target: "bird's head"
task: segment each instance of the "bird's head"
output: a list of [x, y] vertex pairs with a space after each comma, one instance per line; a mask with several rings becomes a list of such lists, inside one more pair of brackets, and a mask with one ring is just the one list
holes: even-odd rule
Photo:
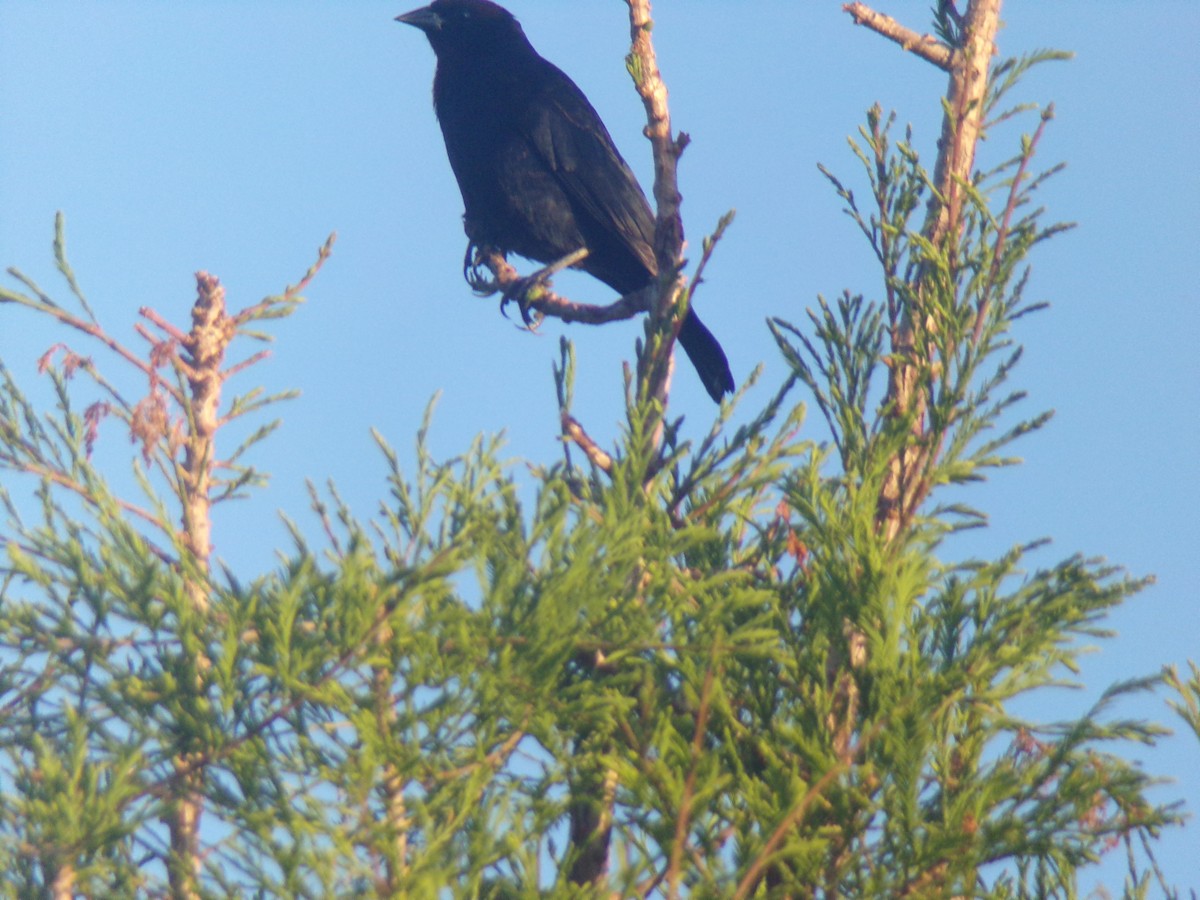
[[435, 0], [428, 5], [396, 17], [396, 21], [416, 27], [425, 33], [439, 59], [449, 55], [476, 55], [505, 45], [514, 40], [526, 42], [520, 23], [507, 10], [488, 0]]

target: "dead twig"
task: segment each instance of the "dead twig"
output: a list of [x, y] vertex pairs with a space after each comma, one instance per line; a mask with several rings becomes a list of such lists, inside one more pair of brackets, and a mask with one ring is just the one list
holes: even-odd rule
[[843, 4], [843, 11], [849, 14], [854, 20], [854, 24], [865, 26], [898, 44], [903, 49], [914, 54], [947, 72], [952, 71], [954, 50], [929, 34], [920, 34], [902, 25], [891, 17], [876, 11], [859, 1]]

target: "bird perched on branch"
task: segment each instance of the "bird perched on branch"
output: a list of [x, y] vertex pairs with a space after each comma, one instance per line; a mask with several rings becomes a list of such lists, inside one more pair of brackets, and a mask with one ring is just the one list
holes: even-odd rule
[[[438, 58], [432, 96], [451, 165], [463, 197], [465, 230], [471, 243], [549, 264], [585, 247], [589, 254], [577, 265], [624, 296], [646, 287], [658, 276], [653, 246], [654, 215], [631, 170], [620, 155], [597, 112], [570, 78], [534, 50], [514, 16], [489, 0], [438, 0], [396, 18], [423, 31]], [[714, 402], [735, 388], [723, 348], [690, 307], [680, 326], [678, 339]]]

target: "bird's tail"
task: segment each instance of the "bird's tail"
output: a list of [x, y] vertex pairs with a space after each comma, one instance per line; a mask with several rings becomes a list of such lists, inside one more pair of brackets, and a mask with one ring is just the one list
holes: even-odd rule
[[719, 403], [723, 395], [734, 391], [735, 386], [725, 353], [717, 340], [710, 331], [701, 321], [693, 309], [689, 309], [680, 327], [678, 341], [691, 361], [707, 391], [714, 401]]

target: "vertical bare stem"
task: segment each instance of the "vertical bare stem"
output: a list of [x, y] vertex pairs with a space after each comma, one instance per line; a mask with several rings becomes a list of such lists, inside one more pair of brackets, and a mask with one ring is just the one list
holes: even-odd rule
[[[933, 246], [948, 249], [952, 271], [956, 263], [955, 252], [960, 233], [965, 191], [963, 185], [971, 183], [977, 144], [982, 130], [990, 62], [994, 53], [1002, 0], [971, 0], [963, 20], [963, 43], [951, 56], [949, 85], [934, 177], [938, 192], [930, 198], [923, 232]], [[893, 459], [880, 494], [876, 520], [881, 533], [890, 541], [910, 519], [930, 488], [924, 476], [933, 452], [925, 440], [926, 395], [919, 388], [919, 374], [923, 367], [935, 365], [932, 348], [915, 346], [914, 315], [924, 315], [920, 310], [905, 309], [899, 321], [893, 322], [887, 403], [892, 417], [910, 420], [914, 439]], [[932, 288], [926, 282], [926, 271], [918, 272], [915, 296], [925, 297]]]
[[199, 850], [199, 826], [201, 806], [198, 788], [200, 775], [189, 768], [186, 756], [176, 759], [177, 772], [173, 786], [176, 798], [168, 814], [167, 821], [170, 837], [170, 858], [168, 862], [168, 872], [172, 899], [177, 900], [199, 900], [200, 855]]
[[[384, 861], [386, 883], [380, 893], [384, 896], [404, 897], [404, 886], [408, 873], [408, 837], [410, 825], [404, 796], [405, 778], [390, 759], [383, 767], [382, 789], [387, 821], [393, 841], [391, 849]], [[372, 688], [375, 702], [376, 726], [382, 736], [393, 731], [396, 718], [395, 703], [391, 689], [392, 677], [388, 666], [378, 666], [374, 668]], [[385, 623], [380, 628], [375, 640], [378, 645], [385, 645], [392, 637], [391, 627]]]
[[944, 203], [935, 196], [930, 199], [925, 230], [926, 235], [936, 246], [948, 239], [957, 239], [961, 221], [964, 193], [962, 185], [971, 183], [976, 149], [982, 129], [989, 69], [995, 50], [995, 40], [999, 25], [1002, 0], [971, 0], [963, 24], [964, 44], [955, 54], [950, 71], [950, 81], [947, 96], [947, 113], [944, 117], [934, 178]]
[[[880, 16], [860, 2], [844, 6], [858, 24], [866, 25], [950, 73], [934, 178], [936, 190], [930, 199], [922, 232], [931, 245], [947, 253], [953, 285], [967, 188], [972, 182], [976, 147], [981, 135], [991, 59], [994, 53], [1002, 0], [970, 0], [963, 18], [961, 47], [943, 47], [925, 36], [919, 36], [885, 16]], [[943, 364], [932, 341], [918, 338], [918, 333], [931, 334], [937, 326], [929, 317], [933, 294], [940, 286], [932, 283], [929, 267], [919, 267], [909, 296], [917, 298], [913, 306], [889, 303], [891, 329], [886, 414], [895, 421], [908, 423], [910, 437], [890, 461], [876, 505], [876, 529], [889, 543], [903, 531], [932, 487], [927, 473], [939, 449], [927, 434], [929, 374]], [[826, 674], [832, 694], [832, 707], [827, 721], [839, 759], [848, 766], [853, 756], [852, 741], [859, 715], [860, 691], [855, 672], [863, 670], [869, 657], [866, 636], [858, 623], [844, 622], [845, 645], [831, 648]], [[836, 884], [836, 867], [826, 875]]]
[[[687, 139], [673, 140], [665, 86], [658, 68], [651, 36], [652, 21], [649, 0], [628, 0], [631, 41], [627, 64], [647, 114], [646, 134], [651, 143], [655, 168], [654, 193], [656, 212], [655, 243], [654, 250], [659, 279], [657, 295], [650, 310], [650, 327], [653, 333], [673, 315], [682, 284], [678, 276], [682, 258], [683, 228], [679, 210], [681, 199], [677, 185], [677, 161]], [[582, 760], [570, 783], [569, 830], [571, 864], [568, 875], [570, 882], [600, 888], [606, 879], [618, 774], [585, 758], [586, 729], [576, 740], [576, 755]], [[647, 399], [658, 401], [658, 414], [646, 423], [645, 438], [653, 448], [660, 446], [671, 375], [673, 335], [659, 345], [649, 344], [638, 360], [639, 382], [647, 384]]]
[[72, 900], [75, 896], [75, 868], [67, 863], [58, 867], [54, 873], [50, 888], [50, 894], [54, 900]]
[[655, 242], [655, 251], [659, 272], [676, 271], [681, 261], [684, 232], [680, 212], [681, 196], [678, 189], [677, 164], [679, 156], [687, 142], [685, 137], [673, 140], [667, 90], [658, 67], [651, 36], [652, 25], [650, 0], [628, 0], [630, 12], [631, 40], [630, 66], [647, 115], [646, 134], [652, 145], [655, 176], [653, 190], [657, 216]]
[[[678, 276], [683, 254], [684, 234], [680, 208], [682, 198], [678, 190], [677, 169], [678, 159], [687, 143], [685, 134], [673, 139], [665, 84], [661, 76], [651, 38], [652, 22], [650, 0], [628, 0], [631, 34], [631, 49], [627, 62], [646, 112], [647, 120], [646, 134], [651, 143], [655, 175], [653, 189], [656, 211], [655, 244], [654, 248], [660, 288], [657, 300], [651, 310], [651, 327], [655, 328], [671, 317], [684, 285]], [[651, 367], [647, 379], [650, 397], [658, 400], [665, 409], [670, 383], [673, 340], [668, 339], [659, 353], [646, 353], [639, 362], [640, 373], [646, 376], [646, 366]], [[661, 418], [654, 432], [656, 445], [661, 436]]]
[[[224, 290], [218, 279], [202, 271], [196, 274], [198, 295], [192, 311], [192, 329], [181, 343], [188, 356], [180, 361], [188, 376], [190, 395], [187, 405], [188, 427], [182, 474], [183, 540], [190, 555], [185, 567], [187, 592], [198, 613], [209, 609], [207, 577], [211, 545], [211, 490], [215, 453], [215, 437], [220, 423], [218, 414], [223, 376], [221, 369], [227, 347], [235, 332], [235, 323], [226, 313]], [[201, 789], [204, 767], [185, 750], [175, 759], [174, 799], [167, 817], [171, 851], [169, 870], [172, 896], [180, 900], [194, 900], [199, 897], [200, 856], [199, 831], [202, 810]], [[208, 660], [200, 658], [192, 661], [197, 689]]]
[[[211, 547], [211, 482], [215, 456], [215, 437], [219, 424], [218, 411], [223, 380], [221, 367], [226, 349], [236, 326], [226, 313], [224, 289], [217, 278], [205, 272], [196, 274], [198, 297], [192, 312], [192, 328], [183, 343], [189, 357], [186, 361], [190, 391], [188, 438], [185, 445], [183, 529], [185, 541], [200, 574], [206, 573]], [[189, 581], [189, 593], [198, 611], [208, 608], [207, 587], [198, 578]]]
[[393, 763], [389, 762], [384, 769], [384, 789], [386, 793], [386, 804], [388, 820], [392, 830], [394, 843], [393, 850], [394, 859], [389, 860], [387, 874], [390, 889], [387, 896], [402, 896], [401, 892], [408, 873], [408, 841], [409, 823], [404, 795], [405, 782], [399, 770]]

